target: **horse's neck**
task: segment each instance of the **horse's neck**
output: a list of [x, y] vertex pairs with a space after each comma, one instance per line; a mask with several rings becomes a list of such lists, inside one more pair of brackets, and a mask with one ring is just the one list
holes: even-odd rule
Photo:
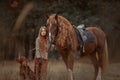
[[72, 27], [70, 23], [62, 22], [60, 23], [59, 24], [58, 36], [57, 41], [59, 45], [59, 46], [64, 47], [71, 45], [73, 44], [70, 44], [73, 40], [74, 42], [73, 38], [74, 36], [72, 35], [74, 35]]
[[62, 35], [65, 36], [63, 35], [67, 35], [71, 33], [72, 29], [72, 27], [70, 23], [69, 24], [65, 22], [61, 22], [60, 24], [59, 22], [59, 28], [58, 32]]

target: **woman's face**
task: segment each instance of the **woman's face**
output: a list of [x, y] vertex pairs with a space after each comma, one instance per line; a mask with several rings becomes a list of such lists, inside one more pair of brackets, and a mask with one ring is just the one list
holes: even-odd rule
[[41, 31], [41, 34], [42, 36], [46, 36], [47, 32], [46, 34], [46, 29], [43, 28]]

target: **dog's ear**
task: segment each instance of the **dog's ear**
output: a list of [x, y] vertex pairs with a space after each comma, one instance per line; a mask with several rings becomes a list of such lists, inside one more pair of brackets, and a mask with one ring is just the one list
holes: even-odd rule
[[16, 58], [16, 60], [18, 63], [22, 63], [21, 62], [20, 58]]
[[21, 64], [23, 63], [27, 63], [27, 61], [25, 57], [23, 56], [18, 58], [17, 57], [16, 61]]

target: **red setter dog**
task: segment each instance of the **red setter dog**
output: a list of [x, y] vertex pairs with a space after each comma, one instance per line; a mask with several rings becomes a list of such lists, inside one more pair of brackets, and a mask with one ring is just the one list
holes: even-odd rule
[[35, 74], [34, 73], [27, 64], [27, 61], [25, 57], [19, 57], [21, 58], [17, 58], [16, 61], [21, 64], [19, 66], [19, 70], [20, 78], [18, 79], [23, 80], [35, 80]]
[[30, 68], [28, 64], [27, 66], [27, 59], [26, 58], [22, 56], [22, 57], [16, 59], [17, 62], [21, 64], [19, 66], [19, 70], [20, 78], [18, 79], [23, 80], [46, 80], [47, 71], [47, 67], [48, 61], [45, 59], [40, 58], [38, 59], [35, 58], [35, 64], [34, 73]]

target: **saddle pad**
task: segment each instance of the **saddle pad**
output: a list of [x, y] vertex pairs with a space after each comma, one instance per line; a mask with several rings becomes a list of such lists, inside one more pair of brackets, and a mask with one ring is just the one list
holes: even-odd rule
[[95, 38], [92, 32], [88, 30], [80, 28], [77, 28], [82, 39], [84, 43], [92, 42], [96, 39]]

